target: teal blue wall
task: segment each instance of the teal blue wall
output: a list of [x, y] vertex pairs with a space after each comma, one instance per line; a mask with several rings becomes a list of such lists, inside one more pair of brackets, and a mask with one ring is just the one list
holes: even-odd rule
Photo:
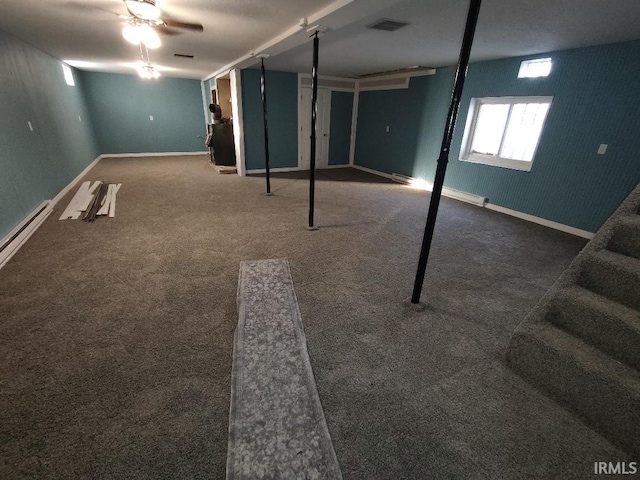
[[[2, 134], [0, 145], [0, 239], [9, 232], [43, 201], [54, 197], [89, 164], [99, 155], [91, 124], [91, 119], [83, 98], [83, 78], [74, 70], [76, 87], [66, 86], [60, 61], [36, 49], [7, 33], [0, 31], [0, 69], [2, 73], [0, 91], [0, 130]], [[34, 131], [29, 130], [27, 121], [32, 123]]]
[[[206, 151], [205, 141], [197, 136], [206, 136], [206, 127], [203, 113], [201, 83], [197, 80], [179, 79], [162, 77], [153, 81], [146, 81], [135, 75], [129, 75], [91, 72], [81, 72], [87, 93], [87, 101], [94, 117], [96, 134], [101, 154], [160, 152], [183, 152]], [[152, 122], [150, 116], [155, 117]]]
[[329, 165], [340, 165], [349, 163], [349, 158], [353, 102], [354, 94], [350, 92], [332, 91], [331, 96], [329, 154]]
[[[297, 130], [298, 114], [297, 91], [297, 73], [266, 71], [266, 80], [270, 167], [298, 167], [298, 139]], [[243, 125], [245, 148], [245, 165], [247, 170], [265, 168], [263, 121], [262, 103], [260, 89], [260, 71], [256, 69], [246, 69], [241, 71], [241, 82], [243, 117]]]
[[[354, 163], [383, 172], [422, 176], [422, 171], [425, 167], [430, 168], [430, 163], [437, 158], [440, 143], [434, 144], [434, 140], [441, 136], [449, 101], [452, 77], [438, 69], [438, 74], [434, 76], [411, 78], [409, 89], [360, 92], [359, 100], [355, 156]], [[443, 107], [445, 117], [439, 117]], [[434, 146], [436, 150], [432, 152], [428, 149]], [[389, 132], [385, 131], [388, 125]], [[435, 152], [435, 156], [429, 154]]]
[[[488, 197], [491, 203], [592, 232], [596, 231], [640, 180], [640, 76], [640, 41], [562, 51], [548, 54], [470, 64], [451, 150], [450, 161], [445, 183], [448, 187]], [[396, 172], [432, 181], [453, 82], [453, 67], [440, 69], [435, 76], [412, 78], [409, 89], [360, 93], [355, 164], [390, 173]], [[531, 171], [525, 172], [459, 161], [459, 155], [470, 98], [508, 95], [550, 95], [554, 98]], [[540, 79], [516, 79], [521, 60], [552, 56], [553, 68], [549, 77]], [[596, 155], [600, 143], [609, 144], [606, 155]], [[385, 125], [390, 125], [390, 133], [385, 133]]]

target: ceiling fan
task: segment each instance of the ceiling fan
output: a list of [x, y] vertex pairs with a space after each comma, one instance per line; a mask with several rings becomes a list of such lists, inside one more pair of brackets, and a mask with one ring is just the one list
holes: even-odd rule
[[182, 22], [169, 17], [161, 9], [156, 6], [155, 0], [123, 0], [129, 16], [124, 16], [131, 25], [148, 25], [149, 27], [156, 28], [162, 33], [173, 34], [177, 33], [174, 29], [181, 29], [190, 30], [196, 32], [202, 32], [204, 28], [201, 23]]
[[201, 33], [204, 30], [202, 24], [178, 21], [167, 16], [161, 9], [157, 7], [154, 0], [123, 0], [129, 16], [121, 16], [128, 22], [123, 31], [124, 38], [131, 43], [138, 45], [142, 42], [149, 48], [156, 48], [160, 46], [160, 41], [156, 31], [166, 34], [175, 34], [179, 33], [174, 29], [183, 29]]

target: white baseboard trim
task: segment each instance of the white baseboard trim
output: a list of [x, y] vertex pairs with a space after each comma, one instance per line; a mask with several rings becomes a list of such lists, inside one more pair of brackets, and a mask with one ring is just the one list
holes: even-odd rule
[[[591, 232], [585, 231], [577, 228], [531, 215], [487, 202], [483, 204], [485, 208], [501, 213], [512, 216], [567, 233], [591, 240], [595, 234]], [[463, 197], [467, 195], [475, 197], [474, 195], [459, 191], [446, 188], [443, 188], [443, 195], [462, 201], [479, 206], [483, 206], [473, 201], [465, 200]], [[353, 165], [352, 167], [366, 172], [394, 180], [393, 175], [357, 165]]]
[[30, 237], [51, 213], [58, 202], [99, 162], [103, 155], [96, 158], [65, 187], [51, 200], [45, 201], [34, 210], [19, 224], [0, 241], [0, 268], [2, 268], [10, 259], [26, 242]]
[[482, 207], [486, 206], [486, 198], [478, 195], [468, 193], [445, 187], [442, 188], [442, 194], [450, 198], [454, 199]]
[[589, 240], [593, 238], [595, 234], [591, 232], [586, 231], [573, 227], [528, 214], [489, 203], [486, 203], [485, 208], [525, 220], [551, 228], [581, 237]]
[[[298, 171], [302, 171], [304, 170], [298, 167], [277, 167], [275, 168], [270, 168], [270, 173], [287, 172]], [[266, 169], [253, 169], [249, 170], [246, 170], [246, 174], [250, 175], [251, 174], [257, 174], [266, 173]]]
[[320, 168], [318, 168], [318, 170], [333, 169], [344, 168], [348, 168], [352, 167], [352, 165], [346, 164], [341, 164], [337, 165], [328, 165], [324, 167]]
[[52, 208], [74, 187], [80, 180], [85, 175], [99, 162], [102, 157], [102, 155], [95, 159], [64, 188], [50, 201]]
[[115, 158], [138, 157], [146, 157], [169, 156], [178, 156], [205, 155], [209, 156], [211, 154], [207, 151], [199, 151], [197, 152], [160, 152], [152, 153], [154, 152], [142, 153], [133, 153], [111, 154], [103, 154], [99, 157], [104, 158]]
[[[285, 172], [300, 171], [304, 171], [306, 170], [299, 167], [278, 167], [274, 168], [270, 168], [270, 172]], [[354, 166], [347, 164], [342, 164], [340, 165], [329, 165], [321, 168], [317, 168], [317, 172], [319, 170], [333, 169], [340, 168], [349, 168]], [[266, 173], [266, 169], [253, 169], [248, 171], [247, 169], [246, 174], [259, 174]]]
[[1, 269], [26, 242], [42, 223], [51, 213], [53, 209], [51, 201], [46, 200], [35, 209], [21, 222], [0, 241], [0, 267]]
[[358, 165], [354, 164], [355, 165], [351, 165], [351, 167], [362, 171], [376, 175], [387, 178], [391, 180], [393, 180], [393, 175], [389, 174], [372, 169]]
[[[445, 187], [442, 187], [442, 195], [451, 198], [475, 205], [483, 207], [487, 201], [485, 197]], [[407, 176], [401, 174], [393, 173], [392, 178], [394, 181], [408, 185], [414, 188], [432, 192], [433, 185], [426, 181], [421, 179], [417, 179]]]

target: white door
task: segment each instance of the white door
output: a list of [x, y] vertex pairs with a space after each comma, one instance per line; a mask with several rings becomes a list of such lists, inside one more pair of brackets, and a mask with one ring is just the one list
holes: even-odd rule
[[[319, 88], [317, 94], [316, 138], [316, 168], [326, 168], [328, 164], [331, 92], [327, 89]], [[299, 128], [300, 134], [299, 140], [301, 146], [300, 151], [299, 168], [306, 170], [310, 168], [310, 148], [311, 126], [311, 113], [312, 91], [311, 87], [301, 87]]]

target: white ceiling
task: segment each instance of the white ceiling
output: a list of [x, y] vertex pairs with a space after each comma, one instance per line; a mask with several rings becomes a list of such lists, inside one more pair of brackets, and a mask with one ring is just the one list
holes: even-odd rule
[[[456, 63], [468, 5], [468, 1], [432, 0], [157, 0], [157, 5], [170, 17], [183, 21], [202, 23], [205, 32], [183, 31], [180, 35], [162, 36], [163, 46], [150, 52], [151, 60], [167, 76], [203, 79], [235, 66], [246, 67], [256, 64], [255, 54], [268, 53], [267, 67], [278, 70], [308, 72], [311, 64], [311, 43], [300, 19], [305, 17], [310, 25], [321, 24], [329, 28], [320, 41], [320, 74], [350, 76], [410, 67], [417, 65], [437, 67]], [[483, 0], [471, 60], [492, 59], [636, 39], [640, 39], [640, 0]], [[133, 73], [132, 66], [139, 60], [139, 49], [125, 42], [121, 35], [123, 21], [117, 15], [126, 13], [122, 0], [0, 0], [0, 28], [81, 69], [111, 72]], [[381, 17], [407, 21], [411, 24], [395, 32], [367, 30], [366, 26]], [[173, 53], [196, 55], [194, 60], [175, 58]]]

